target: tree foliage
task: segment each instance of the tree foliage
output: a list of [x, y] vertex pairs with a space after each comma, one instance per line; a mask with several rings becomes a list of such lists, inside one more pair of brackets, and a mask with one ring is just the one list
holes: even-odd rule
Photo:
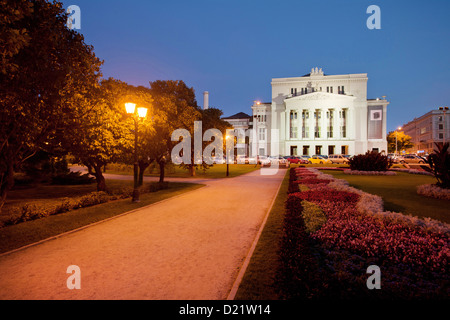
[[194, 122], [201, 118], [201, 111], [196, 101], [194, 88], [190, 88], [181, 80], [176, 81], [172, 80], [166, 81], [158, 80], [150, 83], [151, 92], [155, 100], [154, 105], [155, 114], [161, 115], [161, 121], [155, 122], [154, 127], [157, 134], [155, 139], [156, 143], [153, 149], [154, 153], [153, 156], [160, 167], [160, 183], [164, 178], [164, 170], [165, 164], [170, 156], [170, 151], [176, 143], [171, 140], [171, 136], [174, 131], [178, 129], [187, 129], [193, 137], [194, 131]]
[[66, 27], [67, 15], [60, 2], [50, 2], [42, 0], [30, 0], [8, 1], [2, 0], [0, 15], [0, 61], [1, 65], [0, 82], [0, 198], [0, 210], [5, 200], [7, 191], [12, 188], [14, 181], [13, 174], [20, 166], [22, 162], [43, 148], [47, 150], [60, 147], [60, 139], [71, 119], [79, 115], [83, 108], [83, 103], [98, 84], [101, 62], [93, 52], [93, 48], [85, 43], [82, 35]]
[[[395, 132], [390, 132], [387, 137], [388, 145], [388, 152], [391, 153], [395, 152], [396, 150], [399, 152], [413, 147], [414, 145], [411, 141], [412, 138], [408, 135], [407, 135], [402, 131], [393, 131]], [[396, 147], [396, 141], [397, 143], [397, 150]]]
[[446, 189], [450, 189], [450, 162], [449, 143], [442, 144], [436, 143], [437, 150], [436, 148], [433, 153], [429, 155], [427, 159], [427, 163], [429, 164], [429, 168], [423, 167], [433, 173], [437, 181], [438, 186]]

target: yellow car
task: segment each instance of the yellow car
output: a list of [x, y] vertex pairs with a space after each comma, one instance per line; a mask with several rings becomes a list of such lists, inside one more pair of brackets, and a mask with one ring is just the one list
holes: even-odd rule
[[308, 163], [311, 164], [332, 164], [332, 161], [321, 156], [315, 155], [308, 159]]

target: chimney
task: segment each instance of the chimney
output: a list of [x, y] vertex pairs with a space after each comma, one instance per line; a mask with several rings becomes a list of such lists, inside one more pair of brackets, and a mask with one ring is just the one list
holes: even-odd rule
[[204, 93], [204, 110], [207, 110], [209, 107], [209, 93], [210, 92], [206, 91]]

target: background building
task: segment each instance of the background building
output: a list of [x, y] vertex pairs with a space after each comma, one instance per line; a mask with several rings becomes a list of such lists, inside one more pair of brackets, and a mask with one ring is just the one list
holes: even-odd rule
[[413, 120], [402, 126], [402, 128], [405, 134], [411, 136], [411, 141], [414, 145], [413, 148], [408, 149], [406, 152], [420, 154], [430, 154], [435, 148], [435, 143], [441, 143], [450, 142], [450, 116], [447, 110], [447, 114], [442, 110], [433, 110]]
[[251, 134], [251, 130], [253, 126], [253, 121], [252, 116], [242, 112], [236, 114], [229, 117], [222, 118], [222, 120], [227, 121], [233, 128], [236, 132], [236, 140], [237, 138], [235, 149], [235, 155], [240, 155], [248, 157], [249, 155], [249, 149]]
[[272, 102], [268, 103], [255, 102], [252, 108], [254, 122], [252, 134], [251, 155], [307, 155], [320, 154], [324, 155], [337, 154], [360, 154], [370, 150], [387, 153], [386, 126], [387, 106], [389, 102], [385, 99], [367, 99], [367, 74], [327, 75], [323, 73], [322, 69], [315, 68], [308, 74], [301, 77], [272, 79]]

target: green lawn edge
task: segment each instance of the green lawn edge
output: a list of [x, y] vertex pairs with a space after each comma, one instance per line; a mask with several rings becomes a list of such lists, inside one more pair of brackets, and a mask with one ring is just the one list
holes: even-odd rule
[[286, 170], [286, 174], [270, 212], [265, 225], [245, 273], [235, 296], [234, 300], [279, 300], [279, 292], [277, 288], [277, 282], [276, 278], [280, 263], [279, 256], [279, 251], [283, 234], [283, 225], [285, 214], [285, 204], [288, 195], [289, 179], [289, 170]]
[[389, 211], [397, 212], [422, 219], [429, 218], [446, 223], [450, 223], [449, 206], [448, 200], [432, 198], [417, 194], [417, 186], [425, 184], [434, 184], [437, 180], [431, 176], [399, 172], [395, 175], [391, 176], [350, 175], [342, 173], [342, 171], [320, 170], [324, 173], [332, 175], [334, 178], [346, 180], [350, 186], [371, 194], [380, 196], [383, 200], [384, 210]]
[[5, 227], [0, 230], [0, 255], [23, 247], [44, 240], [102, 221], [124, 214], [129, 212], [173, 197], [206, 186], [202, 184], [170, 182], [168, 189], [164, 189], [156, 192], [141, 194], [139, 203], [133, 203], [130, 198], [105, 203], [93, 206], [70, 211], [66, 213], [51, 216], [37, 220], [24, 222], [19, 224]]

